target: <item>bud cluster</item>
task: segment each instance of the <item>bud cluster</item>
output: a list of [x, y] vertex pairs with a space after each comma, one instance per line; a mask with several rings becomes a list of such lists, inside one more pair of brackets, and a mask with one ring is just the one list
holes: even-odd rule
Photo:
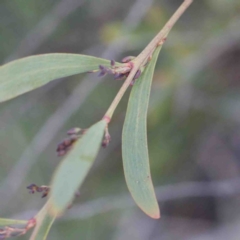
[[18, 228], [12, 227], [7, 226], [2, 229], [0, 229], [0, 240], [2, 240], [13, 237], [16, 237], [26, 234], [27, 231], [32, 228], [36, 225], [36, 220], [37, 219], [33, 218], [29, 220], [26, 226], [27, 227], [22, 228]]
[[34, 194], [36, 192], [42, 193], [42, 198], [46, 197], [49, 193], [50, 189], [50, 187], [48, 186], [43, 185], [41, 186], [37, 186], [36, 184], [32, 184], [30, 185], [26, 188], [30, 190], [29, 193]]
[[107, 128], [106, 127], [105, 132], [102, 143], [102, 147], [106, 148], [109, 144], [111, 140], [111, 137], [109, 133]]
[[26, 233], [26, 230], [25, 229], [17, 228], [9, 227], [7, 226], [2, 229], [0, 229], [0, 239], [2, 239], [0, 240], [9, 238], [13, 237], [17, 237], [22, 235]]
[[87, 130], [88, 129], [72, 128], [67, 132], [68, 136], [68, 137], [58, 144], [56, 151], [57, 151], [58, 156], [64, 156], [73, 146], [76, 141], [77, 140], [83, 136]]
[[[34, 194], [36, 192], [42, 193], [42, 198], [46, 198], [44, 197], [48, 196], [49, 193], [51, 188], [48, 186], [43, 185], [41, 186], [37, 186], [36, 184], [32, 184], [30, 185], [26, 188], [30, 190], [29, 193]], [[79, 191], [75, 193], [75, 197], [78, 197], [80, 195]], [[69, 208], [71, 206], [70, 204]]]
[[[136, 57], [130, 56], [128, 56], [122, 59], [122, 64], [120, 65], [116, 65], [115, 61], [113, 60], [110, 61], [110, 67], [102, 66], [104, 65], [99, 65], [99, 76], [104, 76], [107, 74], [109, 74], [114, 75], [114, 79], [119, 80], [128, 77], [129, 74], [133, 67], [133, 63], [132, 60]], [[133, 79], [132, 84], [133, 86], [135, 79], [137, 79], [141, 74], [141, 70], [138, 70]]]

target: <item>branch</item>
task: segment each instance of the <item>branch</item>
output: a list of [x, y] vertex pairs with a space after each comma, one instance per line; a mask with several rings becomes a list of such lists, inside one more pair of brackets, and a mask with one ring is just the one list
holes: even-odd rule
[[[58, 109], [50, 116], [43, 126], [37, 133], [29, 145], [24, 151], [20, 158], [3, 182], [0, 189], [1, 201], [1, 207], [4, 207], [20, 187], [31, 168], [37, 161], [39, 157], [45, 150], [49, 145], [59, 131], [63, 126], [70, 118], [73, 114], [77, 112], [88, 96], [100, 83], [99, 79], [95, 76], [89, 75], [76, 87], [72, 93]], [[102, 55], [103, 58], [117, 58], [116, 49], [119, 49], [119, 44], [113, 42], [105, 51]], [[139, 11], [138, 20], [140, 25], [140, 22], [145, 15], [141, 15], [143, 11]], [[134, 31], [130, 21], [127, 25], [127, 31]], [[136, 3], [139, 2], [143, 3], [143, 0], [137, 0]], [[124, 45], [126, 45], [127, 41], [123, 41]], [[146, 3], [149, 0], [144, 0]], [[129, 15], [125, 18], [128, 19]], [[142, 6], [145, 7], [144, 3]], [[136, 21], [135, 26], [136, 28]]]
[[192, 2], [192, 0], [185, 0], [176, 11], [162, 29], [155, 37], [139, 55], [131, 62], [132, 64], [132, 68], [127, 78], [114, 99], [104, 116], [104, 120], [106, 118], [109, 123], [116, 108], [123, 96], [126, 91], [130, 85], [135, 75], [140, 68], [140, 67], [144, 65], [152, 55], [156, 48], [163, 44], [165, 41], [168, 34], [174, 25], [190, 5]]

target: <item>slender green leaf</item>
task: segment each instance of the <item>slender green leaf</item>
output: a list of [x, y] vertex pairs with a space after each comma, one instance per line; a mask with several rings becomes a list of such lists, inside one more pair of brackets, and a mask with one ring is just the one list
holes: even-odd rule
[[56, 216], [62, 213], [71, 203], [79, 187], [83, 182], [93, 163], [95, 159], [101, 143], [105, 127], [106, 127], [106, 120], [102, 120], [90, 127], [87, 131], [82, 138], [77, 141], [73, 148], [62, 162], [56, 171], [51, 185], [50, 200], [50, 205], [49, 205], [51, 213]]
[[130, 95], [127, 111], [123, 129], [122, 140], [122, 148], [124, 171], [125, 176], [128, 188], [133, 198], [139, 207], [148, 215], [153, 218], [160, 218], [160, 212], [157, 200], [155, 194], [150, 172], [148, 151], [147, 138], [146, 122], [148, 105], [150, 93], [152, 79], [156, 62], [160, 50], [160, 46], [154, 53], [152, 59], [138, 80], [136, 80]]
[[23, 220], [10, 219], [0, 218], [0, 226], [4, 226], [19, 225], [26, 225], [28, 222], [29, 221]]
[[73, 54], [65, 54], [57, 53], [55, 54], [47, 54], [39, 55], [28, 57], [18, 60], [11, 62], [0, 67], [0, 102], [5, 101], [18, 96], [19, 95], [35, 89], [46, 84], [51, 81], [56, 79], [98, 69], [99, 64], [109, 65], [109, 60], [94, 57], [85, 55]]
[[48, 212], [48, 201], [36, 217], [37, 224], [36, 225], [32, 234], [30, 238], [30, 240], [46, 240], [51, 227], [55, 219], [55, 217], [51, 216]]

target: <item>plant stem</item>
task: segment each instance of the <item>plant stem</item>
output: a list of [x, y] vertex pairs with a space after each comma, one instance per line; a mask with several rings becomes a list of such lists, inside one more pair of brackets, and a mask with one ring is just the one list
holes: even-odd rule
[[162, 45], [165, 41], [168, 34], [174, 25], [190, 5], [193, 1], [194, 0], [185, 0], [180, 6], [177, 10], [172, 16], [162, 29], [153, 39], [146, 47], [132, 62], [132, 68], [127, 78], [120, 89], [104, 116], [104, 119], [109, 123], [116, 108], [133, 79], [136, 73], [140, 68], [142, 66], [151, 58], [152, 54], [158, 46]]

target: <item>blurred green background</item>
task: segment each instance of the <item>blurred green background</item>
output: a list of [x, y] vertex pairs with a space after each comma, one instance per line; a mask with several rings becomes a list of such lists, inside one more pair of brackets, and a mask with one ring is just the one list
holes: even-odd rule
[[[172, 30], [160, 54], [154, 77], [148, 119], [148, 131], [149, 149], [153, 181], [156, 188], [162, 215], [161, 220], [152, 220], [138, 209], [131, 199], [125, 183], [121, 155], [121, 132], [125, 114], [129, 92], [125, 96], [118, 108], [110, 125], [111, 142], [108, 148], [101, 150], [95, 164], [80, 191], [80, 196], [75, 202], [74, 206], [60, 219], [55, 222], [48, 239], [79, 239], [86, 240], [103, 239], [166, 240], [175, 239], [182, 240], [239, 239], [240, 231], [240, 46], [240, 0], [196, 0]], [[56, 146], [65, 136], [67, 130], [73, 127], [87, 128], [102, 117], [123, 82], [113, 80], [111, 76], [99, 79], [94, 73], [57, 80], [46, 86], [0, 105], [0, 217], [31, 218], [41, 207], [45, 201], [39, 194], [30, 195], [25, 187], [31, 184], [48, 185], [54, 170], [60, 161], [55, 152]], [[122, 57], [129, 55], [137, 55], [155, 35], [170, 17], [182, 1], [178, 0], [121, 0], [50, 0], [46, 1], [32, 0], [0, 0], [0, 64], [33, 54], [60, 52], [88, 54], [120, 61]], [[28, 234], [18, 239], [29, 239]]]

